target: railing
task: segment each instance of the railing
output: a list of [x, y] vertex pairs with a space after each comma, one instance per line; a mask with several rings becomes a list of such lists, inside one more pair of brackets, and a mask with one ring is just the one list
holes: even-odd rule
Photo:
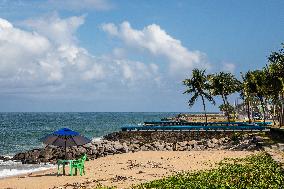
[[269, 128], [267, 127], [256, 125], [238, 125], [238, 126], [230, 124], [231, 125], [221, 126], [216, 125], [206, 126], [201, 126], [197, 125], [193, 126], [182, 126], [178, 125], [168, 126], [129, 126], [121, 127], [122, 131], [269, 131]]
[[[244, 126], [251, 125], [247, 122], [207, 122], [207, 124], [204, 122], [187, 122], [169, 121], [152, 121], [150, 122], [144, 122], [144, 126], [204, 126], [205, 124], [208, 126], [226, 126], [230, 125], [239, 126]], [[272, 124], [272, 122], [265, 122], [267, 123], [259, 122], [255, 122], [254, 125], [264, 126]]]

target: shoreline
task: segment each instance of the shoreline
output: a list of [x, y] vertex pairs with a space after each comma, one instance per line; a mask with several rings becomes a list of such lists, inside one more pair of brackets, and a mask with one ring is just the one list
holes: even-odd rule
[[129, 187], [133, 184], [137, 184], [165, 177], [186, 171], [194, 171], [214, 168], [223, 158], [240, 158], [257, 153], [259, 152], [219, 150], [203, 151], [147, 151], [131, 152], [123, 154], [116, 154], [85, 162], [86, 168], [86, 175], [80, 176], [56, 176], [57, 170], [56, 168], [38, 172], [0, 179], [0, 186], [3, 188], [20, 188], [24, 187], [28, 189], [34, 189], [39, 187], [40, 185], [42, 189], [49, 188], [58, 188], [66, 186], [74, 186], [79, 183], [81, 185], [90, 187], [100, 184], [108, 186], [116, 186], [120, 188], [124, 188]]
[[[1, 155], [0, 158], [0, 180], [3, 179], [12, 177], [16, 177], [22, 175], [39, 172], [47, 170], [52, 169], [57, 166], [55, 165], [57, 164], [52, 164], [48, 162], [40, 163], [41, 164], [33, 163], [28, 164], [30, 163], [25, 164], [23, 163], [19, 160], [13, 160], [14, 156], [20, 153], [26, 153], [24, 152], [20, 152], [12, 155]], [[92, 141], [93, 141], [97, 142], [102, 140], [103, 138], [103, 136], [99, 137], [93, 137]], [[5, 174], [4, 172], [6, 171], [7, 173]], [[35, 149], [39, 149], [41, 148], [37, 148]], [[27, 152], [31, 150], [26, 151]]]
[[[252, 151], [262, 149], [259, 144], [262, 140], [258, 133], [243, 133], [239, 136], [237, 135], [236, 141], [230, 139], [236, 134], [235, 132], [229, 133], [210, 133], [198, 132], [198, 135], [186, 132], [162, 132], [157, 131], [153, 132], [115, 132], [100, 138], [93, 138], [92, 143], [79, 147], [75, 147], [67, 149], [69, 159], [75, 159], [85, 152], [90, 160], [98, 159], [112, 155], [143, 151], [168, 151], [172, 152], [187, 151], [202, 151], [225, 150], [241, 150]], [[19, 167], [26, 167], [34, 165], [40, 169], [45, 169], [44, 163], [52, 163], [49, 165], [57, 166], [55, 164], [57, 159], [62, 159], [65, 154], [61, 148], [47, 146], [49, 147], [39, 149], [35, 149], [22, 153], [16, 154], [14, 157], [14, 161], [16, 159], [19, 165], [21, 161], [27, 163]], [[9, 170], [16, 173], [8, 173], [5, 178], [19, 175], [15, 169]], [[26, 170], [26, 172], [33, 173], [36, 171], [31, 170]], [[42, 168], [38, 163], [43, 160]], [[23, 170], [19, 170], [20, 174]]]
[[[23, 163], [16, 161], [10, 160], [5, 162], [4, 166], [2, 161], [1, 163], [2, 163], [0, 171], [0, 180], [3, 179], [12, 177], [16, 177], [22, 175], [38, 172], [44, 171], [50, 169], [52, 169], [57, 166], [56, 165], [50, 164], [21, 164]], [[2, 168], [3, 167], [5, 168]]]
[[[0, 179], [0, 188], [19, 188], [36, 189], [40, 186], [43, 189], [48, 188], [59, 189], [75, 188], [79, 186], [83, 186], [90, 189], [100, 184], [107, 186], [115, 186], [119, 188], [126, 188], [142, 183], [163, 178], [183, 172], [189, 172], [208, 169], [215, 168], [218, 163], [225, 158], [240, 158], [259, 153], [263, 150], [263, 146], [265, 135], [261, 132], [220, 132], [216, 133], [212, 132], [162, 132], [158, 131], [148, 132], [123, 132], [122, 131], [112, 133], [100, 138], [93, 138], [92, 143], [79, 147], [75, 147], [68, 149], [68, 155], [72, 157], [86, 152], [89, 160], [85, 162], [86, 172], [88, 174], [81, 176], [57, 176], [57, 170], [56, 166], [45, 169], [47, 170], [33, 171], [29, 173], [14, 175]], [[44, 159], [48, 162], [53, 161], [64, 154], [61, 150], [57, 148], [47, 147], [42, 149], [36, 149], [28, 151], [24, 153], [20, 153], [18, 157], [24, 157], [23, 160], [30, 159]], [[66, 166], [66, 172], [69, 173], [69, 166]]]

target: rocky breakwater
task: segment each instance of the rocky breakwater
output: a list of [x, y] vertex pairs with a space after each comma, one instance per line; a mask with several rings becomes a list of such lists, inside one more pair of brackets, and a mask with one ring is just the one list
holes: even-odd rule
[[[246, 134], [242, 135], [236, 135], [232, 137], [227, 136], [218, 138], [203, 138], [199, 140], [187, 140], [184, 137], [183, 140], [177, 140], [173, 141], [173, 137], [170, 141], [168, 140], [149, 140], [145, 141], [145, 138], [137, 137], [123, 138], [123, 140], [120, 140], [116, 137], [115, 140], [107, 140], [93, 141], [89, 144], [82, 146], [67, 148], [67, 159], [72, 159], [80, 157], [82, 154], [86, 153], [89, 159], [94, 159], [110, 155], [132, 152], [143, 151], [180, 151], [203, 150], [216, 150], [220, 149], [237, 150], [257, 150], [261, 149], [262, 138], [254, 134]], [[61, 148], [49, 146], [41, 149], [35, 149], [25, 152], [16, 154], [13, 158], [13, 160], [17, 160], [23, 163], [56, 163], [57, 159], [65, 159], [65, 151]]]

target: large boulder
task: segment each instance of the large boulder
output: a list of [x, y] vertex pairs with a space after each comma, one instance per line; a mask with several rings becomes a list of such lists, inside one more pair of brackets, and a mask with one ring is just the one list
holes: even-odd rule
[[0, 160], [4, 161], [8, 161], [14, 159], [9, 157], [4, 156], [0, 156]]
[[207, 143], [208, 148], [213, 148], [217, 145], [214, 143], [210, 140], [208, 140]]
[[[235, 133], [227, 134], [228, 136], [213, 132], [209, 134], [203, 133], [199, 134], [188, 132], [141, 132], [129, 133], [131, 132], [123, 133], [120, 132], [113, 135], [118, 140], [107, 140], [93, 141], [88, 145], [67, 148], [67, 158], [72, 159], [80, 157], [82, 154], [86, 153], [89, 159], [99, 158], [108, 155], [141, 151], [175, 151], [173, 150], [182, 151], [213, 149], [249, 150], [254, 150], [259, 148], [261, 139], [251, 134], [239, 135], [235, 135]], [[16, 154], [13, 158], [15, 160], [20, 160], [24, 163], [28, 163], [51, 162], [55, 163], [57, 159], [65, 159], [65, 149], [56, 147], [47, 146], [46, 148], [40, 149], [36, 149], [21, 153]], [[283, 148], [281, 144], [279, 148]], [[125, 140], [129, 137], [129, 140]]]

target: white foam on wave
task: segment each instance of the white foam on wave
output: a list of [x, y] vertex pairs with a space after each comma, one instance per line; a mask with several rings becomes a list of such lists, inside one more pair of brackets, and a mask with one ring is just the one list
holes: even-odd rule
[[103, 140], [102, 139], [102, 137], [94, 137], [93, 139], [92, 137], [92, 142], [95, 142]]
[[4, 161], [6, 162], [0, 161], [0, 178], [2, 178], [14, 176], [18, 175], [27, 174], [39, 171], [47, 170], [48, 169], [53, 168], [56, 166], [49, 164], [39, 164], [35, 165], [31, 164], [22, 164], [21, 162], [9, 161]]

